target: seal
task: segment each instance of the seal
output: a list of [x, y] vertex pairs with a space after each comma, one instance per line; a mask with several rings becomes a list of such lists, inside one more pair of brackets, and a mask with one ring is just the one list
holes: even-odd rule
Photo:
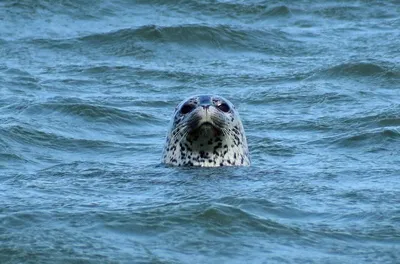
[[162, 158], [162, 162], [169, 165], [178, 166], [196, 166], [207, 167], [230, 166], [247, 166], [251, 163], [244, 129], [241, 120], [237, 111], [232, 103], [223, 97], [214, 95], [197, 95], [189, 98], [181, 102], [176, 108], [167, 135]]

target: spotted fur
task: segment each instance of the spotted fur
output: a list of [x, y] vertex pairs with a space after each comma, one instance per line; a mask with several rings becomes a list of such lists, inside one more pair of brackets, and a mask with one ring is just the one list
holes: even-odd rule
[[199, 166], [206, 167], [229, 166], [246, 166], [250, 165], [250, 160], [246, 137], [239, 115], [232, 103], [220, 96], [200, 95], [191, 97], [183, 101], [176, 107], [167, 136], [162, 159], [163, 163], [176, 166]]

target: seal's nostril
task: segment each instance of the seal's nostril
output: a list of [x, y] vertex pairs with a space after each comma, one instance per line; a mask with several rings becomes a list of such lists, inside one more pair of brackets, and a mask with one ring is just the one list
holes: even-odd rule
[[211, 106], [209, 105], [203, 105], [201, 106], [205, 109], [207, 109]]

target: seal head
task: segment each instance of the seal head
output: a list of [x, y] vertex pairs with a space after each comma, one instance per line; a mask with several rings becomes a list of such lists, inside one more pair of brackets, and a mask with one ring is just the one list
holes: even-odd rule
[[183, 101], [176, 107], [167, 136], [163, 154], [162, 162], [169, 165], [180, 166], [199, 166], [206, 167], [229, 166], [246, 166], [250, 165], [250, 160], [246, 137], [239, 115], [232, 103], [220, 96], [212, 95], [197, 95], [189, 98]]

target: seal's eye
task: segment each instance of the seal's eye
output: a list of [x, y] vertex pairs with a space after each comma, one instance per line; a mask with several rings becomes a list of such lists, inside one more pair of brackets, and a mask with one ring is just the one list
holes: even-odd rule
[[182, 106], [181, 111], [182, 114], [186, 114], [190, 112], [194, 109], [194, 106], [190, 104], [186, 104]]
[[228, 112], [230, 111], [230, 107], [225, 103], [222, 103], [218, 105], [217, 108], [222, 111], [224, 112]]

